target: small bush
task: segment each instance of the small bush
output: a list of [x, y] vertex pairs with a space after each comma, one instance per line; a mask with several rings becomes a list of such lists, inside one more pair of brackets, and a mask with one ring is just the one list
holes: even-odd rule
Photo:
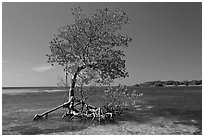
[[136, 109], [137, 103], [137, 101], [138, 97], [143, 96], [143, 93], [137, 94], [136, 90], [132, 91], [131, 93], [127, 91], [127, 86], [124, 85], [120, 85], [116, 87], [112, 87], [110, 88], [105, 90], [104, 97], [103, 96], [104, 102], [104, 106], [102, 107], [106, 110], [104, 111], [110, 112], [114, 114], [119, 114], [123, 113], [124, 110], [132, 110]]

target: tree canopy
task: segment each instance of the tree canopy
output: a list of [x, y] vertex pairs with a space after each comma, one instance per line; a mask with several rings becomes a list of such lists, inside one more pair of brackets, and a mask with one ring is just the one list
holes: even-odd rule
[[51, 46], [50, 45], [51, 54], [47, 55], [48, 57], [48, 61], [52, 64], [57, 63], [62, 66], [66, 66], [68, 63], [67, 69], [70, 74], [75, 78], [78, 76], [84, 83], [88, 84], [92, 81], [99, 83], [105, 84], [109, 83], [115, 79], [121, 77], [127, 77], [128, 73], [126, 72], [125, 61], [123, 57], [125, 56], [124, 51], [119, 47], [127, 47], [129, 42], [132, 41], [130, 37], [123, 35], [117, 32], [121, 29], [122, 25], [129, 23], [130, 19], [129, 19], [124, 11], [120, 9], [114, 10], [109, 8], [99, 9], [94, 13], [88, 16], [82, 13], [82, 9], [80, 7], [71, 9], [73, 15], [75, 19], [74, 24], [68, 25], [62, 27], [58, 29], [58, 34], [54, 36], [53, 40], [50, 42]]

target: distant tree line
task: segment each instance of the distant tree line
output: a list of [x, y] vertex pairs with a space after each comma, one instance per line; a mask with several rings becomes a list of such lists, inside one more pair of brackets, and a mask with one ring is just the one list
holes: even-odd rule
[[138, 84], [135, 84], [135, 86], [140, 87], [159, 87], [174, 86], [201, 86], [202, 84], [202, 80], [194, 80], [188, 81], [190, 80], [180, 81], [176, 81], [171, 80], [167, 81], [151, 81]]

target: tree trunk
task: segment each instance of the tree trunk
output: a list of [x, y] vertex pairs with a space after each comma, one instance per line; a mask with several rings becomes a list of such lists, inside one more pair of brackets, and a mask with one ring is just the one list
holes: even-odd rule
[[76, 74], [72, 77], [71, 82], [71, 84], [69, 92], [69, 99], [72, 97], [74, 97], [74, 90], [76, 83], [76, 79], [79, 72], [79, 67], [75, 73]]
[[74, 75], [71, 80], [71, 84], [69, 92], [69, 101], [73, 102], [74, 98], [74, 90], [76, 83], [76, 79], [81, 70], [82, 70], [87, 66], [80, 66], [82, 67], [78, 67]]
[[67, 111], [68, 115], [70, 112], [77, 111], [74, 107], [75, 98], [74, 97], [74, 90], [76, 83], [76, 81], [77, 77], [81, 70], [85, 68], [87, 66], [80, 66], [82, 67], [78, 67], [74, 75], [71, 80], [71, 86], [69, 92], [69, 98], [68, 103], [69, 101], [68, 109], [68, 113]]

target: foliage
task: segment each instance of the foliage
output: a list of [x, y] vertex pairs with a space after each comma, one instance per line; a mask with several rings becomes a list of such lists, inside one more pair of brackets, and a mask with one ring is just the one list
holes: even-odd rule
[[119, 85], [115, 87], [111, 87], [105, 90], [104, 99], [104, 109], [108, 112], [110, 112], [114, 114], [119, 113], [119, 114], [121, 113], [125, 110], [132, 110], [136, 109], [138, 105], [137, 106], [137, 101], [138, 97], [144, 96], [143, 95], [143, 93], [138, 94], [136, 90], [132, 91], [133, 92], [128, 92], [127, 90], [127, 86], [125, 85]]
[[99, 9], [93, 14], [89, 16], [82, 14], [82, 10], [79, 6], [78, 8], [72, 8], [72, 13], [75, 18], [74, 24], [65, 26], [60, 28], [58, 34], [54, 36], [50, 47], [51, 53], [48, 57], [48, 62], [52, 64], [57, 63], [60, 65], [64, 66], [68, 63], [67, 71], [73, 76], [75, 75], [78, 69], [78, 77], [82, 83], [89, 84], [91, 81], [103, 84], [107, 84], [111, 82], [115, 79], [120, 77], [124, 77], [124, 78], [128, 76], [125, 66], [124, 53], [121, 49], [121, 47], [126, 47], [131, 40], [128, 36], [126, 36], [116, 33], [121, 29], [122, 25], [129, 23], [129, 19], [124, 11], [120, 9], [118, 10], [113, 10], [109, 8]]

